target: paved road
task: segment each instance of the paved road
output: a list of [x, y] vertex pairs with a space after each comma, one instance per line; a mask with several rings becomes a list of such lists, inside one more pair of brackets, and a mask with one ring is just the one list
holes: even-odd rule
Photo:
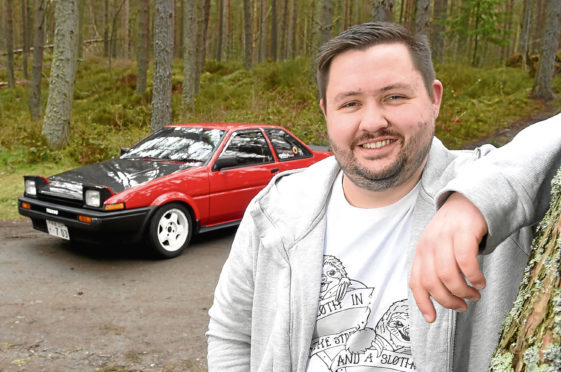
[[73, 246], [66, 242], [33, 230], [27, 220], [0, 221], [0, 284], [2, 291], [0, 302], [0, 371], [112, 371], [120, 369], [131, 371], [206, 371], [206, 343], [204, 336], [208, 321], [208, 310], [221, 267], [227, 256], [236, 229], [202, 235], [195, 239], [183, 256], [170, 260], [156, 261], [147, 258], [134, 247], [98, 246], [87, 245]]

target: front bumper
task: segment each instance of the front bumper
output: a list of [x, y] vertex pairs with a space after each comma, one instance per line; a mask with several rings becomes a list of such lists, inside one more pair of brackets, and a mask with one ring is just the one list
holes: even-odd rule
[[[61, 223], [68, 227], [71, 238], [76, 237], [81, 237], [95, 240], [99, 240], [109, 234], [113, 237], [116, 235], [125, 235], [130, 236], [134, 240], [139, 240], [142, 236], [150, 217], [155, 209], [155, 207], [149, 207], [137, 208], [129, 210], [113, 211], [104, 211], [73, 207], [23, 196], [18, 198], [18, 212], [22, 215], [31, 218], [34, 228], [41, 231], [48, 232], [46, 222], [48, 220]], [[92, 217], [91, 223], [82, 222], [77, 219], [79, 215]], [[31, 206], [29, 210], [22, 207], [23, 202], [27, 203]]]

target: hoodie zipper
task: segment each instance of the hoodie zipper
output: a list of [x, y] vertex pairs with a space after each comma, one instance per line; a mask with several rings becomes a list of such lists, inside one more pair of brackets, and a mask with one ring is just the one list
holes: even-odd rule
[[449, 360], [448, 371], [453, 371], [454, 361], [454, 357], [456, 350], [456, 345], [455, 341], [456, 335], [456, 321], [457, 315], [456, 311], [452, 310], [449, 310], [450, 314], [450, 329], [449, 335], [450, 343], [450, 350], [452, 351], [449, 356]]

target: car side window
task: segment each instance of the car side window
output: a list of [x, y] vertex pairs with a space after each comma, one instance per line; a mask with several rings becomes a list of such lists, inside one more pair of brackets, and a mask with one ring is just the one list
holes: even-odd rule
[[282, 161], [311, 157], [312, 153], [306, 148], [296, 139], [284, 130], [278, 129], [264, 129], [271, 142], [279, 160]]
[[228, 167], [246, 166], [272, 162], [274, 160], [268, 144], [265, 137], [261, 131], [241, 131], [233, 134], [225, 149], [220, 156], [219, 159], [227, 159], [229, 162]]

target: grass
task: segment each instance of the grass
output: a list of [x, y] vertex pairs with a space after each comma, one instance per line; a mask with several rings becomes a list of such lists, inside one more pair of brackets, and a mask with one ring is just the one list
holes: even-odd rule
[[[101, 161], [118, 155], [121, 147], [131, 146], [150, 133], [151, 95], [151, 81], [144, 95], [136, 95], [136, 66], [131, 60], [113, 60], [111, 76], [107, 60], [96, 56], [88, 56], [79, 64], [75, 87], [70, 142], [68, 146], [58, 151], [50, 149], [41, 135], [41, 123], [31, 120], [28, 109], [28, 86], [17, 85], [14, 89], [0, 88], [0, 219], [17, 218], [16, 198], [23, 190], [23, 174], [35, 174], [47, 176], [81, 165]], [[173, 93], [172, 98], [173, 122], [233, 121], [270, 123], [284, 126], [308, 143], [328, 144], [323, 118], [317, 102], [316, 88], [309, 70], [311, 63], [307, 58], [297, 60], [256, 64], [253, 71], [245, 71], [240, 63], [223, 63], [211, 60], [206, 63], [201, 79], [201, 90], [193, 105], [184, 111], [181, 106], [182, 63], [176, 60], [173, 67]], [[488, 136], [509, 125], [512, 121], [544, 109], [544, 103], [527, 98], [534, 82], [524, 70], [504, 67], [477, 69], [458, 64], [436, 65], [438, 78], [444, 83], [444, 98], [436, 130], [437, 135], [449, 148], [460, 148], [466, 143]], [[44, 78], [42, 90], [43, 113], [47, 102], [48, 80]], [[555, 92], [561, 92], [561, 77], [554, 80]], [[50, 59], [46, 56], [44, 73], [48, 74]], [[0, 68], [0, 81], [6, 81], [5, 70]], [[16, 80], [23, 80], [22, 71], [16, 71]], [[557, 99], [552, 105], [559, 108], [561, 100]], [[16, 66], [21, 66], [20, 57], [16, 56]]]

